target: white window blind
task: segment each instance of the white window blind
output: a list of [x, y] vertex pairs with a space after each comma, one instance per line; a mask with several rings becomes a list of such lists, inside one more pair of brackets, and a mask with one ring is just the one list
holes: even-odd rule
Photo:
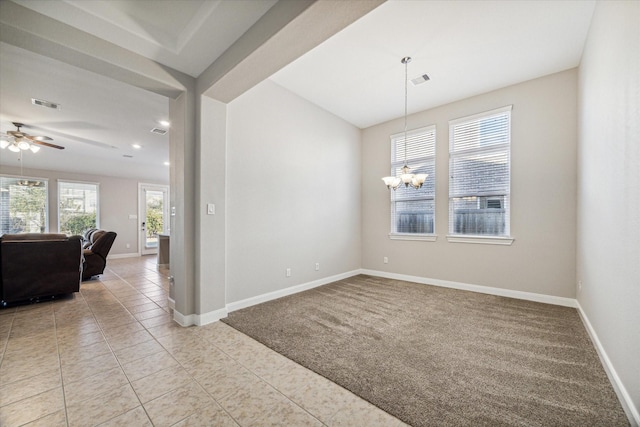
[[[395, 191], [391, 189], [391, 234], [433, 234], [435, 229], [434, 219], [435, 207], [435, 125], [407, 131], [406, 150], [406, 161], [413, 174], [425, 173], [429, 175], [420, 190], [410, 186], [406, 187], [402, 183]], [[405, 132], [391, 136], [391, 176], [400, 176], [405, 161]]]
[[500, 109], [450, 121], [449, 126], [450, 135], [449, 188], [449, 235], [468, 235], [509, 236], [510, 232], [510, 139], [511, 105]]
[[48, 180], [43, 178], [0, 176], [0, 234], [35, 233], [46, 233], [48, 229]]

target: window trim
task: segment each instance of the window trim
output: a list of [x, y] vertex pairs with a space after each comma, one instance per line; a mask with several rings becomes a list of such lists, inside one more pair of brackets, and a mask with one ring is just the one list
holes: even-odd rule
[[75, 180], [70, 180], [59, 178], [56, 179], [57, 187], [57, 208], [56, 212], [57, 216], [57, 229], [59, 233], [61, 233], [60, 222], [61, 218], [60, 211], [61, 195], [60, 197], [61, 185], [62, 183], [79, 184], [83, 184], [96, 185], [96, 228], [100, 228], [100, 183], [98, 182]]
[[[490, 244], [497, 245], [511, 245], [515, 239], [511, 235], [511, 125], [511, 113], [513, 109], [513, 104], [506, 106], [458, 118], [449, 121], [449, 169], [448, 173], [449, 177], [448, 212], [448, 226], [447, 242], [454, 243]], [[451, 224], [451, 198], [464, 197], [468, 195], [451, 195], [451, 166], [453, 134], [453, 128], [460, 123], [465, 123], [506, 112], [509, 112], [509, 142], [502, 144], [496, 144], [486, 149], [472, 149], [464, 151], [464, 154], [500, 152], [502, 148], [507, 147], [509, 174], [508, 186], [506, 190], [506, 195], [508, 198], [509, 208], [508, 215], [506, 219], [506, 233], [503, 235], [490, 235], [456, 234], [452, 233]], [[492, 195], [488, 193], [486, 194], [477, 194], [476, 197], [486, 197]]]
[[[433, 159], [434, 169], [433, 178], [431, 175], [426, 179], [433, 179], [434, 183], [434, 192], [432, 197], [428, 198], [420, 198], [417, 200], [433, 200], [434, 207], [433, 224], [434, 233], [406, 233], [391, 231], [388, 234], [390, 240], [421, 241], [427, 241], [431, 242], [436, 241], [437, 237], [436, 231], [436, 170], [437, 148], [437, 124], [433, 124], [408, 130], [406, 133], [408, 137], [417, 134], [433, 131], [434, 135], [434, 155], [420, 158], [422, 160], [428, 160]], [[390, 156], [391, 160], [390, 164], [392, 173], [394, 172], [395, 164], [404, 163], [404, 159], [394, 159], [394, 140], [404, 137], [405, 131], [390, 134]], [[390, 230], [395, 230], [394, 215], [394, 203], [397, 201], [392, 198], [394, 193], [390, 193]], [[393, 192], [396, 190], [388, 190]]]
[[45, 210], [46, 216], [44, 233], [49, 233], [50, 228], [49, 225], [51, 220], [51, 216], [49, 208], [50, 204], [50, 195], [49, 178], [30, 176], [19, 175], [5, 174], [0, 174], [1, 179], [2, 178], [18, 179], [37, 180], [42, 181], [46, 183], [46, 189]]

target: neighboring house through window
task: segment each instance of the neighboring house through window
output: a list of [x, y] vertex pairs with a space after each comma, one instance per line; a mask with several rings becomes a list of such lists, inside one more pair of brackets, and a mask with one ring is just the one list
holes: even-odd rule
[[453, 236], [487, 236], [508, 237], [510, 233], [510, 140], [511, 106], [502, 108], [471, 116], [450, 121], [449, 182], [449, 234]]
[[[406, 150], [406, 161], [413, 174], [424, 173], [429, 174], [421, 189], [416, 189], [411, 186], [406, 187], [402, 183], [395, 191], [391, 189], [391, 238], [397, 238], [418, 239], [422, 236], [433, 235], [435, 230], [435, 138], [436, 132], [435, 125], [407, 131]], [[391, 176], [400, 176], [405, 161], [405, 132], [391, 136]]]
[[35, 233], [44, 233], [48, 231], [48, 180], [41, 178], [0, 176], [0, 234]]
[[80, 235], [89, 228], [98, 228], [99, 224], [99, 185], [95, 183], [58, 181], [59, 206], [58, 213], [58, 224], [59, 232], [69, 235]]

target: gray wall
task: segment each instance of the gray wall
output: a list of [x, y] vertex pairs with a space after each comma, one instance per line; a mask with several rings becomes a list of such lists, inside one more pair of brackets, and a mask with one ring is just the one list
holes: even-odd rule
[[[577, 71], [573, 69], [505, 88], [411, 115], [408, 119], [408, 129], [436, 124], [436, 176], [427, 178], [436, 180], [436, 242], [389, 240], [390, 211], [389, 192], [380, 179], [390, 173], [390, 135], [402, 131], [403, 119], [397, 119], [363, 130], [362, 268], [475, 285], [479, 285], [571, 298], [575, 296], [576, 176]], [[512, 119], [511, 236], [516, 239], [511, 246], [459, 243], [449, 243], [446, 238], [448, 230], [448, 121], [505, 106], [513, 104]], [[389, 258], [389, 264], [382, 263], [385, 256]]]
[[[360, 265], [360, 165], [361, 153], [360, 130], [268, 80], [242, 95], [228, 105], [227, 174], [227, 303], [234, 302], [357, 269]], [[285, 277], [286, 268], [292, 268], [292, 277]], [[320, 263], [320, 270], [315, 272], [315, 263]]]
[[636, 423], [640, 423], [640, 286], [640, 2], [597, 2], [579, 73], [579, 87], [580, 105], [578, 165], [578, 232], [577, 277], [583, 284], [577, 298], [635, 407]]
[[[130, 214], [138, 215], [138, 180], [94, 175], [35, 169], [24, 169], [22, 175], [27, 176], [45, 178], [49, 179], [49, 232], [57, 232], [58, 216], [56, 207], [58, 203], [58, 191], [57, 180], [85, 181], [99, 183], [99, 190], [100, 228], [116, 232], [118, 235], [111, 250], [109, 255], [134, 254], [138, 252], [138, 219], [129, 219]], [[0, 170], [2, 174], [20, 176], [21, 172], [17, 167], [2, 166]], [[147, 183], [168, 185], [168, 178], [166, 182], [150, 181], [143, 181]], [[129, 249], [125, 246], [129, 244]]]

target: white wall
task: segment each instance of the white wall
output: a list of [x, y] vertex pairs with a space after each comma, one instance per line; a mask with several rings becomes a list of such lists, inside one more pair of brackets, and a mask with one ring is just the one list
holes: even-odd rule
[[[380, 179], [390, 171], [390, 135], [402, 130], [404, 120], [398, 119], [365, 129], [363, 135], [362, 267], [366, 269], [476, 285], [481, 285], [569, 298], [575, 297], [575, 269], [576, 171], [577, 73], [574, 69], [519, 84], [411, 115], [408, 119], [408, 129], [436, 124], [436, 242], [389, 240], [390, 212], [389, 192]], [[449, 243], [446, 238], [448, 226], [448, 121], [512, 104], [512, 126], [511, 235], [516, 239], [511, 246], [457, 243]], [[408, 96], [428, 96], [428, 85], [415, 89]], [[389, 258], [389, 264], [382, 264], [385, 256]]]
[[[58, 203], [58, 189], [57, 180], [81, 181], [99, 183], [99, 192], [100, 228], [116, 232], [117, 236], [108, 256], [138, 253], [139, 228], [137, 219], [129, 219], [130, 214], [138, 215], [138, 180], [94, 175], [35, 169], [25, 169], [21, 172], [25, 176], [47, 178], [49, 189], [49, 232], [58, 232], [58, 213], [56, 207]], [[3, 165], [0, 169], [0, 173], [8, 175], [14, 175], [21, 176], [20, 167], [11, 167]], [[147, 183], [167, 185], [169, 182], [145, 181]], [[129, 249], [125, 246], [129, 244]]]
[[[228, 104], [227, 175], [227, 303], [230, 303], [360, 268], [360, 165], [361, 153], [360, 130], [268, 80], [263, 82]], [[286, 268], [292, 268], [292, 277], [285, 277]], [[320, 262], [320, 271], [315, 271], [315, 262]]]
[[578, 292], [577, 298], [622, 383], [635, 410], [635, 423], [640, 424], [640, 287], [640, 1], [597, 3], [579, 72], [579, 93], [578, 206], [577, 278], [582, 281], [582, 290]]

